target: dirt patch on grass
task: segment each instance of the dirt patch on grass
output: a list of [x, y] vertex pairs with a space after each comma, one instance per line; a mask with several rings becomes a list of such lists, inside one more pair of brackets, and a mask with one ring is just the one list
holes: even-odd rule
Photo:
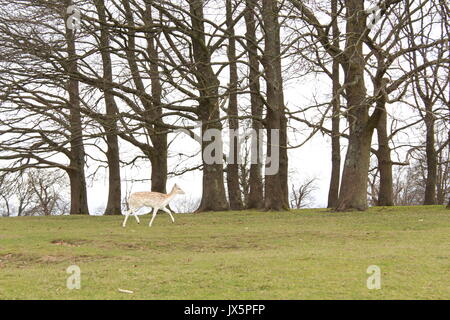
[[105, 241], [100, 243], [95, 242], [95, 246], [99, 248], [110, 249], [117, 248], [115, 249], [130, 250], [134, 251], [137, 250], [142, 250], [146, 251], [151, 250], [158, 250], [156, 251], [162, 250], [167, 251], [171, 249], [176, 249], [176, 244], [165, 241], [158, 240], [148, 241], [127, 242], [114, 240]]
[[41, 255], [18, 253], [9, 253], [0, 255], [0, 268], [2, 267], [11, 266], [21, 268], [30, 266], [38, 264], [50, 264], [66, 262], [76, 263], [94, 261], [107, 258], [106, 256], [94, 255], [59, 255], [61, 254], [53, 255]]
[[80, 246], [91, 242], [90, 240], [80, 239], [56, 239], [49, 242], [52, 244], [64, 246], [73, 247], [80, 247]]
[[246, 241], [235, 241], [231, 242], [217, 241], [218, 242], [202, 243], [191, 243], [183, 245], [183, 249], [187, 251], [198, 252], [222, 252], [227, 251], [248, 250], [264, 250], [272, 248], [272, 247], [266, 244], [258, 243], [256, 242], [254, 243]]
[[19, 253], [9, 253], [1, 255], [0, 256], [0, 267], [4, 267], [7, 265], [12, 265], [20, 267], [35, 263], [37, 262], [38, 258], [32, 255]]
[[129, 243], [113, 241], [111, 240], [112, 241], [104, 242], [96, 242], [95, 245], [97, 248], [106, 249], [112, 249], [117, 248], [115, 249], [135, 250], [148, 250], [149, 248], [150, 247], [142, 243]]
[[117, 248], [124, 249], [143, 250], [149, 249], [149, 246], [145, 245], [146, 244], [134, 243], [120, 243], [116, 242], [112, 244], [112, 246]]

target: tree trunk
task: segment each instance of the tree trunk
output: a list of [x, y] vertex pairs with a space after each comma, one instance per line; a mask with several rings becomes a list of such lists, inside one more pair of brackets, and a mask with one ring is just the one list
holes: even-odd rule
[[226, 171], [227, 175], [228, 197], [231, 210], [243, 210], [242, 195], [240, 190], [239, 177], [239, 153], [240, 149], [238, 131], [239, 131], [238, 108], [238, 99], [237, 94], [238, 76], [236, 56], [236, 45], [235, 34], [233, 25], [232, 6], [232, 0], [226, 0], [226, 20], [228, 36], [228, 57], [230, 72], [229, 100], [228, 109], [230, 136], [230, 155], [228, 159], [229, 162]]
[[287, 134], [287, 120], [284, 109], [284, 98], [281, 73], [281, 62], [279, 66], [280, 84], [281, 82], [280, 101], [281, 110], [280, 119], [280, 162], [279, 166], [280, 178], [283, 206], [284, 211], [290, 208], [289, 200], [288, 171], [288, 154], [287, 145], [288, 141]]
[[113, 134], [107, 134], [107, 142], [108, 148], [106, 153], [108, 164], [108, 172], [109, 170], [108, 182], [109, 186], [108, 191], [108, 199], [104, 215], [121, 215], [121, 200], [122, 202], [121, 190], [120, 160], [118, 142], [118, 138], [116, 134], [112, 133]]
[[[163, 112], [161, 105], [162, 87], [160, 79], [160, 74], [158, 66], [158, 51], [156, 46], [153, 33], [146, 33], [147, 46], [147, 50], [149, 58], [149, 73], [151, 81], [151, 89], [153, 101], [150, 112], [152, 120], [156, 120], [156, 122], [153, 126], [153, 131], [150, 135], [154, 151], [150, 158], [152, 167], [151, 170], [151, 190], [154, 192], [166, 193], [167, 176], [168, 168], [167, 162], [168, 150], [167, 135], [166, 130], [160, 122]], [[151, 5], [147, 2], [146, 5], [145, 23], [150, 30], [153, 23]]]
[[436, 205], [436, 193], [437, 171], [437, 155], [435, 147], [435, 122], [434, 115], [432, 109], [432, 103], [425, 103], [426, 113], [425, 117], [426, 133], [426, 152], [427, 172], [424, 201], [424, 205]]
[[[449, 154], [447, 154], [447, 160], [446, 158], [444, 150], [437, 151], [437, 172], [436, 195], [436, 205], [445, 205], [447, 193], [449, 185], [450, 179], [449, 181], [450, 175], [450, 165], [448, 164], [448, 160]], [[443, 164], [447, 162], [447, 166]]]
[[389, 141], [387, 133], [387, 115], [386, 111], [384, 111], [377, 126], [378, 148], [376, 155], [378, 160], [378, 164], [380, 175], [380, 184], [378, 197], [378, 201], [377, 205], [382, 206], [394, 206], [393, 195], [393, 182], [392, 169], [391, 150], [389, 146]]
[[155, 140], [154, 143], [155, 150], [159, 150], [157, 145], [165, 146], [160, 149], [160, 152], [156, 152], [150, 156], [152, 168], [151, 169], [151, 191], [154, 192], [166, 193], [167, 175], [167, 169], [168, 171], [167, 162], [167, 142], [163, 141], [159, 141], [158, 140], [159, 144], [155, 144]]
[[[450, 154], [450, 130], [449, 128], [448, 135], [448, 140], [449, 156]], [[449, 200], [447, 205], [446, 208], [449, 209], [450, 209], [450, 197], [449, 195]], [[449, 114], [450, 116], [450, 103], [447, 104], [448, 108]], [[450, 87], [449, 85], [449, 90], [448, 95], [449, 93], [448, 101], [450, 101]], [[450, 70], [449, 72], [449, 78], [450, 76]], [[450, 68], [448, 69], [449, 71], [450, 69]]]
[[108, 162], [109, 180], [108, 199], [104, 215], [121, 215], [121, 189], [120, 160], [117, 131], [117, 125], [116, 120], [118, 109], [113, 95], [110, 86], [113, 80], [111, 58], [109, 50], [110, 37], [108, 28], [106, 26], [107, 21], [105, 13], [105, 7], [104, 0], [97, 0], [95, 3], [100, 23], [100, 48], [103, 66], [103, 78], [104, 82], [103, 86], [106, 109], [106, 120], [103, 125], [106, 134], [107, 150], [106, 154]]
[[[149, 70], [147, 74], [151, 81], [151, 87], [152, 97], [151, 101], [143, 96], [138, 97], [144, 109], [144, 127], [147, 134], [151, 141], [152, 145], [148, 142], [145, 144], [141, 143], [135, 139], [130, 139], [131, 142], [140, 148], [145, 155], [149, 158], [151, 165], [151, 191], [164, 193], [166, 192], [167, 172], [167, 135], [161, 119], [162, 112], [161, 101], [162, 88], [161, 87], [158, 66], [158, 53], [154, 41], [154, 34], [150, 31], [145, 33], [147, 44], [147, 52], [149, 59]], [[135, 27], [133, 11], [128, 0], [122, 0], [127, 24], [131, 27], [128, 31], [128, 44], [126, 52], [127, 59], [134, 85], [140, 91], [146, 93], [146, 86], [137, 62], [136, 51], [137, 53], [136, 44]], [[153, 30], [153, 23], [151, 9], [151, 4], [146, 2], [145, 7], [144, 22], [148, 30]]]
[[364, 0], [350, 0], [345, 2], [347, 23], [346, 30], [347, 37], [345, 50], [347, 58], [344, 66], [346, 91], [347, 97], [348, 120], [350, 129], [348, 147], [343, 172], [338, 204], [336, 209], [340, 211], [351, 210], [366, 210], [368, 206], [367, 201], [367, 192], [368, 174], [370, 159], [370, 147], [373, 130], [378, 122], [374, 114], [369, 119], [369, 106], [366, 100], [366, 89], [364, 81], [364, 69], [365, 63], [363, 55], [361, 36], [366, 29], [366, 17], [361, 14], [364, 10]]
[[[445, 173], [442, 178], [443, 179], [448, 179], [448, 178], [450, 171], [450, 167], [448, 164], [445, 169]], [[448, 142], [447, 140], [448, 145], [447, 145], [449, 150], [448, 151], [448, 156], [450, 156], [450, 130], [449, 128], [448, 135]], [[450, 196], [449, 199], [448, 203], [446, 207], [448, 209], [450, 209]], [[450, 116], [450, 103], [448, 103], [448, 108], [449, 114]], [[450, 101], [450, 86], [449, 89], [449, 100], [447, 101]], [[449, 77], [450, 75], [450, 67], [449, 69]], [[448, 162], [450, 159], [447, 159]]]
[[[266, 119], [267, 141], [267, 157], [271, 159], [271, 162], [266, 164], [265, 181], [265, 210], [286, 210], [289, 208], [287, 178], [286, 119], [284, 113], [283, 86], [281, 72], [280, 43], [280, 30], [278, 20], [278, 9], [276, 0], [263, 0], [262, 13], [263, 18], [265, 46], [263, 60], [267, 90], [267, 112]], [[272, 134], [279, 134], [279, 141], [273, 141]], [[272, 154], [274, 150], [279, 154]]]
[[[328, 196], [328, 208], [336, 208], [339, 194], [340, 172], [341, 168], [340, 141], [340, 96], [339, 91], [340, 85], [339, 74], [340, 76], [339, 67], [339, 63], [336, 58], [334, 58], [332, 68], [332, 94], [333, 98], [332, 103], [332, 134], [331, 138], [332, 142], [332, 152], [331, 158], [332, 162], [332, 166], [329, 191]], [[337, 20], [337, 0], [332, 0], [331, 5], [332, 15], [333, 21], [332, 25], [333, 45], [338, 48], [339, 46], [339, 32]]]
[[346, 156], [343, 173], [338, 205], [337, 210], [341, 211], [348, 210], [366, 210], [368, 206], [367, 203], [367, 190], [368, 176], [370, 152], [371, 134], [367, 133], [363, 134], [355, 134], [350, 137], [349, 141], [349, 145]]
[[262, 163], [261, 159], [263, 152], [263, 144], [260, 138], [259, 132], [263, 129], [263, 125], [258, 119], [262, 119], [263, 107], [263, 102], [261, 98], [260, 87], [260, 82], [259, 62], [257, 48], [255, 17], [256, 0], [246, 0], [245, 18], [246, 26], [246, 41], [248, 54], [249, 72], [249, 81], [250, 97], [252, 120], [252, 127], [255, 135], [252, 140], [252, 162], [250, 168], [250, 174], [249, 181], [250, 189], [248, 201], [245, 206], [249, 209], [262, 209], [264, 206], [264, 201], [262, 171]]
[[89, 212], [87, 202], [87, 194], [86, 185], [84, 177], [85, 176], [81, 176], [78, 170], [70, 170], [66, 170], [69, 177], [70, 185], [70, 192], [71, 202], [70, 215], [74, 215], [83, 214], [89, 215]]
[[[203, 137], [202, 142], [203, 178], [202, 198], [198, 212], [205, 211], [217, 211], [228, 210], [229, 206], [226, 199], [223, 174], [222, 140], [220, 134], [222, 130], [222, 125], [220, 122], [220, 114], [218, 98], [218, 90], [219, 82], [212, 68], [209, 49], [205, 47], [205, 35], [203, 17], [203, 0], [189, 0], [192, 25], [192, 49], [194, 60], [196, 64], [195, 74], [197, 81], [197, 88], [200, 95], [198, 101], [199, 102], [198, 111], [199, 120], [202, 121], [202, 133]], [[215, 135], [214, 144], [219, 147], [212, 152], [212, 157], [219, 160], [212, 162], [208, 160], [208, 146], [212, 143], [203, 136], [209, 130], [208, 134], [219, 133]]]
[[[67, 69], [69, 73], [68, 86], [70, 121], [70, 133], [71, 139], [70, 143], [71, 151], [69, 177], [70, 178], [71, 200], [71, 207], [70, 214], [89, 214], [87, 198], [86, 184], [84, 166], [85, 168], [85, 152], [83, 143], [81, 115], [80, 108], [79, 83], [73, 76], [78, 71], [75, 38], [75, 31], [66, 26], [67, 59]], [[66, 5], [69, 6], [72, 1], [66, 0]]]
[[[221, 211], [228, 210], [229, 206], [226, 199], [223, 174], [223, 166], [222, 162], [211, 163], [206, 159], [207, 155], [206, 149], [211, 142], [203, 140], [202, 145], [203, 174], [202, 185], [202, 197], [200, 205], [197, 212], [210, 211]], [[214, 111], [214, 104], [206, 98], [206, 101], [201, 102], [199, 107], [202, 111], [201, 113], [201, 118], [204, 122], [208, 121], [208, 115], [212, 114], [212, 119], [218, 119], [218, 111]], [[219, 132], [223, 129], [219, 121], [216, 122], [202, 125], [202, 134], [208, 130], [216, 130]], [[222, 145], [220, 136], [216, 136], [216, 139], [212, 141], [222, 146]], [[212, 156], [216, 157], [217, 149]]]

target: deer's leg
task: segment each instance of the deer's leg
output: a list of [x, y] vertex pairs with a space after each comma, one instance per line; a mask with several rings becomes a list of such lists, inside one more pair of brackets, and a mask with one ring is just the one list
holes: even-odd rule
[[134, 210], [134, 212], [132, 212], [132, 213], [136, 220], [139, 225], [140, 223], [140, 221], [137, 215], [137, 211], [139, 210]]
[[154, 219], [155, 219], [157, 213], [159, 208], [155, 207], [153, 208], [153, 212], [151, 220], [150, 219], [149, 227], [151, 227]]
[[131, 210], [132, 209], [128, 210], [125, 212], [125, 216], [124, 220], [122, 224], [122, 227], [125, 227], [126, 225], [126, 223], [130, 214]]
[[175, 222], [174, 218], [171, 213], [171, 212], [168, 208], [164, 207], [161, 209], [166, 212], [170, 215], [171, 218], [173, 223]]

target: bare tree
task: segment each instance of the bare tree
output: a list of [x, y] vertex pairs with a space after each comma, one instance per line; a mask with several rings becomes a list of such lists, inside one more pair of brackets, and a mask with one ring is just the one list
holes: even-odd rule
[[[447, 59], [434, 59], [407, 71], [396, 79], [388, 82], [385, 77], [392, 63], [408, 53], [420, 48], [421, 45], [405, 47], [405, 41], [399, 41], [399, 35], [404, 27], [408, 25], [410, 13], [406, 14], [404, 9], [397, 9], [401, 2], [397, 0], [390, 0], [379, 2], [377, 13], [387, 21], [391, 13], [395, 10], [395, 22], [384, 23], [383, 27], [389, 26], [391, 31], [386, 33], [376, 32], [371, 33], [369, 15], [362, 0], [346, 1], [344, 6], [346, 31], [343, 35], [346, 44], [343, 49], [336, 47], [329, 38], [329, 24], [324, 24], [319, 21], [316, 14], [303, 2], [295, 0], [290, 1], [299, 12], [301, 17], [315, 32], [316, 39], [328, 54], [338, 60], [344, 72], [344, 82], [342, 86], [347, 104], [345, 113], [349, 126], [348, 145], [337, 208], [339, 210], [363, 210], [367, 208], [367, 196], [366, 192], [370, 158], [372, 135], [385, 111], [387, 102], [398, 100], [388, 97], [404, 83], [409, 81], [412, 75], [433, 65], [447, 62]], [[372, 96], [367, 94], [366, 71], [374, 63], [376, 67], [372, 78], [374, 86]], [[426, 47], [437, 47], [446, 40], [439, 39], [426, 44]], [[424, 4], [417, 4], [415, 10], [419, 10]], [[364, 45], [370, 49], [367, 54], [363, 49]], [[379, 37], [382, 33], [386, 37], [380, 41]], [[403, 46], [393, 51], [397, 44]], [[375, 61], [371, 62], [373, 56]]]
[[230, 209], [235, 210], [242, 210], [243, 208], [242, 197], [239, 185], [239, 166], [238, 161], [240, 157], [240, 149], [238, 135], [239, 130], [238, 109], [238, 71], [236, 51], [236, 41], [235, 36], [233, 14], [234, 10], [233, 1], [229, 0], [226, 0], [226, 21], [228, 37], [228, 45], [227, 52], [230, 72], [229, 101], [227, 113], [229, 117], [230, 141], [230, 154], [229, 161], [232, 162], [227, 165], [227, 177], [228, 197]]
[[[4, 214], [55, 214], [63, 200], [57, 198], [43, 176], [52, 170], [69, 176], [72, 214], [88, 214], [86, 182], [104, 168], [109, 175], [105, 214], [121, 214], [121, 168], [140, 166], [142, 158], [150, 169], [142, 180], [151, 181], [152, 191], [165, 192], [168, 177], [195, 170], [202, 172], [202, 196], [197, 211], [251, 208], [271, 210], [287, 210], [291, 206], [302, 207], [314, 183], [307, 180], [289, 190], [288, 149], [298, 147], [291, 144], [304, 129], [308, 132], [305, 142], [318, 132], [331, 136], [332, 167], [327, 206], [341, 210], [365, 210], [369, 205], [415, 204], [421, 198], [426, 203], [444, 203], [448, 195], [448, 138], [441, 133], [448, 128], [449, 103], [448, 4], [440, 0], [411, 1], [389, 0], [378, 1], [374, 16], [368, 9], [368, 1], [232, 0], [115, 0], [9, 0], [0, 0], [0, 113], [0, 171], [2, 175], [0, 200]], [[310, 107], [300, 100], [294, 109], [285, 100], [286, 88], [295, 76], [323, 76], [332, 88], [314, 95]], [[194, 143], [192, 154], [180, 155], [191, 162], [168, 169], [168, 160], [180, 138], [179, 129]], [[426, 130], [425, 141], [397, 143], [396, 134], [419, 128], [421, 123]], [[259, 158], [254, 159], [248, 149], [250, 141], [241, 146], [233, 131], [241, 128], [252, 129], [257, 133], [251, 143]], [[416, 120], [406, 120], [397, 128], [393, 110], [410, 106]], [[224, 164], [222, 134], [227, 125], [230, 130], [231, 158]], [[73, 2], [80, 8], [81, 22], [74, 30], [68, 8]], [[341, 178], [341, 137], [348, 141], [347, 153]], [[263, 148], [268, 159], [279, 156], [266, 164], [263, 177]], [[279, 160], [279, 169], [275, 173], [268, 170]], [[258, 134], [262, 128], [267, 134], [267, 143]], [[378, 159], [371, 167], [371, 153]], [[376, 128], [376, 144], [371, 142]], [[292, 76], [293, 63], [298, 74]], [[126, 145], [126, 153], [118, 149]]]
[[69, 19], [70, 15], [66, 8], [73, 4], [71, 0], [65, 0], [65, 5], [60, 9], [67, 11], [63, 18], [66, 23], [65, 37], [66, 43], [67, 57], [64, 63], [64, 67], [67, 71], [69, 75], [67, 86], [68, 98], [68, 107], [70, 114], [70, 132], [71, 136], [70, 143], [70, 164], [67, 170], [71, 184], [71, 214], [89, 214], [87, 202], [87, 195], [85, 173], [85, 151], [83, 137], [82, 123], [81, 114], [79, 81], [73, 75], [77, 73], [78, 67], [78, 57], [77, 55], [75, 29], [69, 26]]
[[31, 195], [32, 199], [31, 204], [28, 208], [22, 215], [28, 215], [32, 216], [39, 215], [61, 215], [68, 214], [70, 206], [68, 201], [63, 197], [68, 184], [63, 172], [55, 171], [32, 170], [27, 172], [26, 176], [27, 180], [26, 183], [28, 191]]
[[2, 175], [1, 184], [0, 183], [1, 194], [0, 198], [4, 200], [4, 205], [5, 209], [1, 215], [8, 216], [60, 215], [69, 213], [70, 203], [66, 197], [68, 189], [68, 180], [63, 171], [59, 170], [51, 170], [29, 169], [21, 173], [10, 173]]
[[[66, 24], [68, 20], [67, 6], [70, 2], [60, 3], [37, 1], [30, 3], [14, 2], [2, 3], [3, 13], [0, 22], [0, 32], [4, 45], [0, 81], [6, 90], [0, 98], [2, 111], [10, 115], [0, 122], [9, 138], [1, 142], [4, 155], [0, 158], [14, 162], [7, 168], [1, 168], [2, 172], [18, 172], [30, 168], [59, 168], [65, 170], [70, 179], [71, 193], [71, 214], [88, 214], [85, 173], [85, 159], [83, 126], [80, 109], [81, 100], [78, 80], [72, 76], [78, 69], [75, 31]], [[70, 160], [66, 165], [51, 158], [56, 153], [63, 155]], [[51, 65], [58, 65], [66, 71], [62, 74], [51, 69]], [[23, 15], [11, 15], [13, 8], [19, 9], [26, 6], [26, 11], [16, 10]], [[65, 28], [44, 28], [52, 24]], [[57, 58], [51, 59], [53, 53]], [[48, 90], [41, 89], [47, 85]], [[51, 125], [44, 129], [45, 124]]]
[[290, 203], [292, 208], [299, 209], [307, 207], [311, 205], [314, 200], [313, 195], [312, 197], [313, 192], [317, 190], [316, 181], [318, 180], [315, 178], [308, 178], [310, 179], [305, 179], [298, 185], [293, 184], [291, 191], [291, 199]]
[[[415, 103], [424, 122], [426, 130], [426, 149], [427, 173], [424, 204], [429, 205], [436, 204], [437, 167], [438, 163], [436, 145], [436, 133], [435, 129], [438, 110], [438, 106], [442, 91], [447, 91], [448, 83], [442, 80], [448, 77], [448, 72], [446, 72], [447, 64], [442, 63], [430, 66], [415, 73], [413, 77], [413, 95]], [[431, 3], [436, 6], [436, 10], [424, 6], [420, 8], [419, 30], [413, 24], [414, 13], [410, 12], [411, 17], [408, 27], [408, 36], [411, 46], [417, 47], [419, 43], [422, 47], [410, 53], [408, 59], [413, 68], [418, 69], [419, 65], [426, 63], [433, 59], [437, 59], [442, 60], [448, 56], [448, 50], [442, 45], [436, 48], [428, 45], [429, 43], [435, 41], [432, 35], [433, 29], [428, 26], [437, 23], [440, 28], [445, 28], [445, 21], [438, 3]]]
[[[333, 58], [332, 67], [332, 128], [331, 132], [332, 146], [332, 152], [331, 156], [332, 166], [327, 208], [335, 208], [338, 203], [339, 189], [341, 165], [341, 158], [340, 151], [341, 153], [340, 138], [340, 122], [341, 118], [340, 113], [340, 66], [338, 59]], [[338, 14], [339, 9], [337, 0], [332, 0], [331, 3], [332, 27], [332, 32], [333, 46], [336, 48], [340, 48], [339, 39]]]
[[[252, 121], [252, 129], [258, 133], [263, 127], [262, 118], [264, 102], [261, 96], [260, 89], [260, 79], [261, 77], [259, 68], [260, 64], [258, 54], [258, 43], [256, 35], [257, 28], [256, 23], [256, 0], [246, 0], [245, 15], [246, 33], [245, 35], [248, 59], [248, 80], [249, 84]], [[263, 150], [263, 143], [257, 133], [252, 141], [255, 145], [256, 154], [253, 154], [254, 158], [251, 165], [248, 179], [249, 183], [248, 188], [248, 197], [245, 197], [246, 208], [260, 209], [264, 207], [264, 195], [262, 173], [262, 165], [261, 161]]]
[[103, 78], [104, 84], [103, 88], [106, 108], [106, 120], [102, 123], [106, 134], [107, 149], [106, 154], [108, 161], [108, 174], [109, 181], [108, 190], [108, 199], [104, 214], [108, 215], [113, 214], [121, 214], [121, 188], [120, 165], [120, 160], [118, 140], [117, 115], [119, 111], [115, 99], [111, 86], [113, 79], [112, 62], [110, 50], [110, 28], [107, 27], [107, 20], [105, 4], [105, 0], [94, 0], [98, 16], [100, 32], [99, 47], [102, 59]]
[[11, 206], [12, 205], [11, 200], [13, 194], [10, 181], [8, 181], [7, 176], [3, 174], [3, 175], [0, 176], [0, 200], [1, 200], [0, 204], [1, 216], [3, 216], [7, 217], [11, 215], [12, 211]]
[[[264, 28], [264, 36], [265, 46], [262, 61], [267, 90], [266, 97], [266, 103], [267, 111], [265, 122], [267, 133], [267, 156], [274, 159], [273, 148], [278, 148], [279, 169], [276, 174], [265, 174], [265, 210], [284, 210], [289, 209], [287, 172], [288, 168], [287, 157], [287, 122], [285, 114], [285, 110], [283, 90], [283, 83], [281, 63], [280, 31], [279, 18], [279, 2], [275, 0], [262, 0], [262, 16]], [[279, 142], [272, 141], [272, 133], [278, 130], [279, 134]], [[273, 165], [272, 162], [265, 167]]]

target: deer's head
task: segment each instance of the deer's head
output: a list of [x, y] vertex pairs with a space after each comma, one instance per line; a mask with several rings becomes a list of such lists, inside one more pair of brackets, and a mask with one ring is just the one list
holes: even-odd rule
[[185, 192], [176, 184], [175, 184], [172, 189], [172, 193], [179, 194], [185, 194]]

